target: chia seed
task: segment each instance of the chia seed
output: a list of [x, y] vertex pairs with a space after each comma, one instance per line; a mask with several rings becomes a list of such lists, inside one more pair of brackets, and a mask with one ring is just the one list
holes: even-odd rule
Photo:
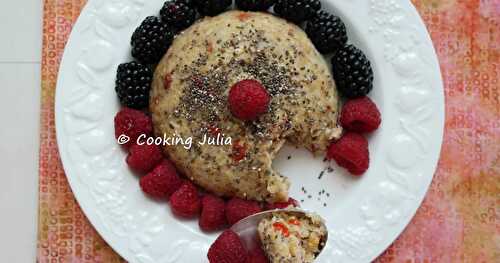
[[325, 172], [324, 170], [322, 171], [321, 171], [318, 177], [318, 179], [321, 179], [323, 176]]

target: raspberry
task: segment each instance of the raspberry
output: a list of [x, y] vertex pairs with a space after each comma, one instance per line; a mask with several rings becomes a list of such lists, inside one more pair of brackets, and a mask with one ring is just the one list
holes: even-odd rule
[[209, 249], [207, 257], [208, 257], [210, 263], [243, 263], [247, 262], [248, 256], [246, 250], [243, 245], [238, 235], [234, 231], [230, 230], [226, 230], [216, 239]]
[[266, 210], [283, 209], [284, 209], [290, 206], [297, 207], [301, 206], [297, 203], [299, 202], [292, 198], [289, 198], [287, 202], [279, 202], [271, 204], [269, 203], [266, 204]]
[[247, 263], [269, 263], [269, 260], [266, 255], [262, 248], [259, 245], [249, 252], [248, 260]]
[[366, 97], [362, 97], [360, 98], [351, 100], [346, 103], [343, 107], [341, 116], [340, 120], [341, 124], [345, 129], [356, 132], [363, 133], [371, 132], [377, 129], [381, 122], [381, 118], [380, 113], [377, 107], [370, 98]]
[[130, 147], [129, 153], [126, 159], [126, 161], [130, 168], [136, 171], [146, 173], [150, 172], [163, 158], [162, 153], [159, 147], [155, 145], [146, 145], [148, 144], [139, 145], [135, 144]]
[[140, 184], [141, 188], [144, 192], [150, 196], [155, 198], [162, 199], [167, 198], [180, 188], [183, 182], [181, 178], [177, 175], [176, 169], [171, 162], [167, 160], [163, 160], [160, 164], [155, 167], [151, 172], [144, 176], [140, 180]]
[[228, 98], [230, 110], [234, 116], [242, 120], [254, 120], [258, 118], [263, 113], [267, 112], [270, 100], [270, 97], [268, 93], [261, 83], [255, 80], [242, 80], [231, 87]]
[[225, 202], [223, 199], [213, 195], [207, 194], [202, 199], [202, 210], [200, 219], [199, 224], [200, 228], [204, 231], [213, 231], [219, 229], [226, 224], [225, 211]]
[[261, 212], [262, 210], [258, 202], [240, 199], [241, 198], [233, 198], [227, 203], [226, 210], [226, 218], [229, 224], [232, 225], [237, 222], [244, 218], [257, 213]]
[[369, 154], [368, 143], [366, 139], [361, 135], [352, 132], [348, 132], [341, 138], [337, 141], [330, 144], [327, 155], [328, 159], [334, 159], [338, 165], [347, 169], [351, 174], [356, 175], [361, 175], [368, 169], [369, 165]]
[[142, 134], [148, 135], [152, 133], [152, 123], [150, 117], [141, 111], [128, 108], [122, 108], [117, 114], [114, 119], [115, 131], [115, 137], [118, 139], [120, 135], [126, 135], [131, 139], [124, 146], [129, 147], [136, 142], [138, 137]]
[[201, 208], [201, 204], [197, 189], [191, 182], [186, 181], [178, 190], [174, 192], [170, 198], [170, 202], [171, 208], [174, 214], [180, 217], [188, 218], [192, 218], [198, 215]]

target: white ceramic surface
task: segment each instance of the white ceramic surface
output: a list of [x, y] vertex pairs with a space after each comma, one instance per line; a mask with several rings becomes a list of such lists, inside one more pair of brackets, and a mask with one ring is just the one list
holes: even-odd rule
[[[350, 40], [364, 50], [372, 62], [375, 75], [374, 90], [370, 95], [379, 106], [383, 119], [382, 127], [369, 137], [371, 164], [369, 171], [360, 178], [355, 178], [333, 164], [323, 162], [322, 158], [313, 158], [306, 150], [285, 147], [273, 165], [292, 180], [291, 196], [303, 200], [302, 207], [315, 211], [325, 218], [330, 231], [328, 243], [317, 262], [370, 262], [393, 242], [409, 222], [421, 202], [432, 179], [438, 159], [442, 140], [444, 120], [444, 96], [439, 66], [430, 38], [422, 21], [409, 1], [381, 0], [323, 0], [323, 7], [341, 16], [347, 25]], [[114, 90], [115, 72], [118, 64], [131, 60], [129, 41], [132, 32], [146, 16], [158, 13], [164, 0], [90, 0], [75, 26], [66, 48], [60, 70], [56, 98], [56, 114], [57, 136], [61, 158], [71, 186], [82, 208], [96, 229], [113, 248], [130, 262], [150, 263], [185, 262], [206, 262], [206, 252], [217, 234], [205, 234], [199, 231], [196, 220], [180, 220], [173, 217], [166, 203], [155, 202], [145, 197], [138, 186], [138, 178], [129, 171], [124, 161], [125, 153], [114, 141], [113, 119], [119, 107]], [[317, 175], [329, 165], [334, 168], [334, 172], [325, 174], [320, 180]], [[301, 192], [303, 186], [313, 198]], [[329, 196], [316, 194], [324, 189]]]

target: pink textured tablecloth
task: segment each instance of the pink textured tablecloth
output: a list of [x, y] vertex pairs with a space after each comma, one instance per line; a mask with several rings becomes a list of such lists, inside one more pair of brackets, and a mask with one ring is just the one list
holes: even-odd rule
[[[424, 202], [405, 231], [384, 254], [377, 258], [378, 262], [500, 262], [500, 104], [499, 100], [500, 46], [500, 0], [413, 0], [429, 30], [440, 61], [444, 82], [446, 98], [446, 126], [441, 156], [434, 180]], [[74, 23], [85, 2], [84, 0], [44, 0], [42, 79], [42, 97], [40, 162], [38, 262], [119, 262], [123, 261], [102, 239], [88, 221], [75, 200], [64, 173], [58, 153], [55, 135], [54, 112], [54, 102], [57, 73], [64, 46]]]

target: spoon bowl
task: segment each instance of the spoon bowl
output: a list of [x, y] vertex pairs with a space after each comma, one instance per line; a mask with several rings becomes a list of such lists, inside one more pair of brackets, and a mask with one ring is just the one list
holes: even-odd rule
[[[278, 209], [261, 212], [250, 216], [243, 219], [238, 222], [231, 227], [231, 230], [235, 232], [240, 238], [247, 251], [251, 251], [257, 247], [259, 247], [261, 242], [258, 233], [257, 228], [260, 221], [269, 215], [275, 213], [283, 212], [288, 214], [295, 215], [298, 217], [303, 217], [310, 213], [300, 209], [294, 208], [289, 209]], [[321, 248], [324, 248], [328, 239], [328, 230], [326, 225], [322, 219], [321, 224], [326, 230], [324, 238], [324, 246]], [[317, 258], [321, 252], [321, 250], [316, 257]]]

